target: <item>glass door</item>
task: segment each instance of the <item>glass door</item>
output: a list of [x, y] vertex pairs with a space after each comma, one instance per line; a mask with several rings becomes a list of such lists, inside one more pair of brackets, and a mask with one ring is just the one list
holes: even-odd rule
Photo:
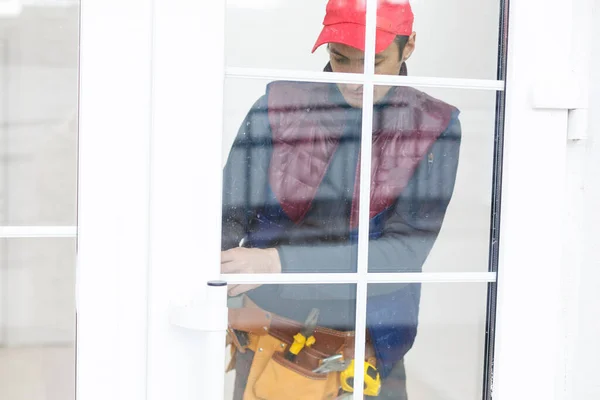
[[[531, 82], [563, 39], [536, 46], [562, 16], [544, 2], [516, 3], [461, 0], [433, 3], [418, 1], [252, 1], [202, 2], [142, 0], [119, 5], [97, 5], [82, 8], [82, 37], [91, 46], [82, 50], [82, 150], [81, 182], [95, 182], [80, 192], [80, 270], [79, 327], [87, 339], [79, 348], [83, 398], [216, 399], [366, 398], [423, 399], [551, 398], [557, 363], [549, 348], [558, 348], [558, 335], [539, 335], [539, 325], [556, 333], [561, 235], [546, 217], [562, 204], [561, 194], [546, 191], [563, 176], [567, 111], [531, 100]], [[115, 30], [103, 36], [100, 22], [114, 19]], [[533, 33], [529, 22], [542, 15], [545, 19]], [[96, 302], [111, 287], [105, 304]], [[103, 336], [103, 346], [90, 345]]]
[[[228, 2], [225, 6], [189, 8], [181, 4], [172, 9], [182, 26], [176, 43], [166, 31], [176, 19], [163, 16], [172, 6], [159, 6], [156, 23], [154, 169], [155, 235], [155, 279], [149, 295], [157, 302], [150, 315], [157, 325], [151, 328], [150, 354], [171, 359], [177, 373], [202, 371], [208, 385], [187, 396], [205, 396], [209, 386], [218, 398], [310, 398], [315, 390], [306, 378], [283, 384], [275, 378], [290, 371], [280, 366], [293, 358], [298, 373], [323, 382], [325, 376], [314, 372], [325, 357], [341, 352], [346, 359], [375, 359], [383, 398], [462, 398], [490, 398], [494, 353], [500, 229], [500, 216], [504, 139], [508, 6], [506, 2], [445, 2], [441, 4], [394, 2], [372, 2], [360, 5], [353, 2]], [[225, 338], [200, 340], [192, 357], [177, 358], [166, 354], [165, 342], [188, 354], [191, 347], [170, 340], [160, 311], [165, 297], [188, 297], [192, 304], [203, 301], [197, 284], [218, 278], [228, 283], [230, 328], [252, 345], [232, 350], [235, 370], [220, 378]], [[292, 333], [298, 333], [313, 309], [319, 310], [318, 326], [355, 338], [333, 350], [318, 334], [313, 348], [290, 357]], [[150, 395], [166, 396], [160, 376], [168, 371], [156, 363], [150, 366]], [[231, 319], [235, 314], [249, 315], [248, 307], [256, 307], [274, 318], [269, 321], [246, 321], [246, 328]], [[363, 363], [354, 363], [355, 396], [362, 397]], [[277, 318], [293, 323], [295, 332], [277, 333]], [[266, 363], [257, 366], [258, 353], [269, 353]], [[264, 330], [267, 335], [249, 332], [251, 326]], [[320, 34], [323, 44], [310, 55]], [[194, 47], [198, 54], [181, 55]], [[183, 96], [181, 86], [194, 93]], [[203, 46], [192, 45], [201, 37]], [[194, 24], [204, 27], [187, 31]]]

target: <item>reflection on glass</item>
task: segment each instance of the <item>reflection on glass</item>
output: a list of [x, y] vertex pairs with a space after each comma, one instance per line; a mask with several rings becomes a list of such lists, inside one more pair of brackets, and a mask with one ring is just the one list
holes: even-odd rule
[[[368, 332], [366, 347], [367, 362], [374, 363], [381, 381], [379, 399], [404, 400], [408, 399], [431, 400], [454, 398], [469, 400], [481, 399], [485, 360], [487, 283], [452, 283], [445, 284], [369, 284], [368, 289], [367, 318]], [[375, 379], [364, 377], [372, 387], [377, 387]]]

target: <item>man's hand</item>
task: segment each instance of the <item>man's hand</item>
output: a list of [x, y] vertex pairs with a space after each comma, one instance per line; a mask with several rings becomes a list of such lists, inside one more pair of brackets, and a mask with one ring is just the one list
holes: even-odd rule
[[[278, 252], [275, 248], [263, 249], [238, 247], [221, 252], [221, 273], [281, 273], [281, 265]], [[227, 292], [231, 296], [236, 296], [247, 291], [255, 288], [261, 286], [260, 284], [254, 284], [252, 285], [230, 285]]]

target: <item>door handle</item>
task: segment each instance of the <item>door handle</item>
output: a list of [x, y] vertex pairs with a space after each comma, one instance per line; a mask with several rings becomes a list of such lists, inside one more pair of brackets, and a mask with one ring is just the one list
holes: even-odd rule
[[203, 332], [226, 332], [228, 320], [227, 297], [227, 282], [223, 281], [207, 281], [206, 296], [184, 302], [172, 302], [169, 309], [169, 319], [171, 324], [181, 328]]

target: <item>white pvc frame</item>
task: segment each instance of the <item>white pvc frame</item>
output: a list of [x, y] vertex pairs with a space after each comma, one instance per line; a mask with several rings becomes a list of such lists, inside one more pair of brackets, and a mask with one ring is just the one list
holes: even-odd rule
[[[534, 109], [532, 101], [536, 82], [548, 66], [547, 57], [556, 48], [571, 49], [570, 36], [573, 21], [569, 15], [573, 1], [542, 0], [510, 1], [510, 17], [505, 118], [501, 226], [493, 386], [493, 399], [550, 399], [561, 398], [557, 392], [558, 382], [563, 380], [560, 354], [563, 344], [559, 328], [561, 309], [561, 257], [564, 238], [562, 226], [564, 203], [568, 111], [559, 109]], [[569, 69], [569, 58], [565, 57], [555, 62], [551, 78], [539, 83], [552, 87], [555, 77], [563, 76]], [[547, 40], [558, 23], [564, 28], [565, 36], [552, 41]], [[548, 216], [557, 214], [559, 223]], [[552, 187], [552, 196], [547, 190]]]
[[81, 0], [80, 51], [79, 165], [78, 188], [78, 244], [76, 285], [77, 327], [77, 400], [145, 399], [147, 387], [148, 288], [150, 132], [151, 122], [152, 2], [147, 0]]
[[[223, 278], [240, 283], [263, 279], [258, 276], [221, 276], [219, 270], [221, 187], [221, 143], [224, 75], [315, 80], [364, 80], [366, 105], [372, 101], [372, 86], [382, 80], [390, 84], [501, 90], [503, 82], [430, 78], [384, 78], [373, 76], [375, 0], [368, 1], [365, 75], [346, 76], [224, 68], [225, 1], [201, 2], [189, 0], [106, 0], [102, 2], [82, 0], [78, 292], [78, 399], [222, 399], [224, 373], [218, 361], [205, 356], [222, 344], [219, 337], [179, 330], [168, 324], [169, 305], [178, 300], [202, 300], [207, 280]], [[510, 35], [508, 64], [500, 264], [493, 389], [494, 399], [554, 398], [559, 343], [558, 327], [561, 231], [549, 216], [562, 208], [561, 188], [547, 195], [549, 187], [561, 181], [565, 170], [566, 110], [532, 110], [529, 84], [559, 45], [553, 28], [564, 23], [564, 0], [512, 1]], [[359, 229], [359, 269], [344, 279], [358, 283], [357, 326], [357, 358], [364, 354], [366, 284], [379, 278], [367, 273], [368, 190], [362, 190]], [[456, 274], [384, 275], [396, 282], [455, 281], [494, 282], [494, 274]], [[370, 171], [370, 140], [362, 140], [362, 171]], [[328, 284], [333, 277], [289, 275], [275, 278], [290, 283], [313, 277]], [[371, 132], [371, 117], [363, 117], [363, 132]], [[361, 174], [362, 188], [369, 188], [369, 174]], [[360, 399], [362, 373], [357, 373], [357, 395]], [[545, 33], [554, 40], [541, 43]], [[189, 50], [202, 47], [202, 53]]]

